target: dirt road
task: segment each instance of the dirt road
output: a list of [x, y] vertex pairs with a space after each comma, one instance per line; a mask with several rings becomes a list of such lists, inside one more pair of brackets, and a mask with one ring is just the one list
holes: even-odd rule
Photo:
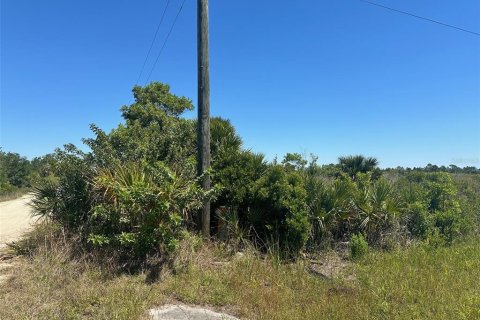
[[5, 247], [5, 243], [18, 239], [23, 233], [29, 229], [36, 219], [31, 217], [31, 209], [27, 203], [31, 200], [31, 196], [27, 195], [18, 199], [2, 202], [0, 202], [0, 248]]

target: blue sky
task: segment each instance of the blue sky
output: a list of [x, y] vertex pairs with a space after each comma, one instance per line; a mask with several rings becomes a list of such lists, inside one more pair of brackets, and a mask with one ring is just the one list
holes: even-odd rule
[[[244, 140], [245, 147], [266, 154], [269, 159], [290, 152], [319, 155], [319, 163], [335, 162], [338, 156], [358, 153], [379, 158], [381, 166], [422, 166], [428, 163], [480, 166], [480, 37], [389, 11], [354, 0], [324, 1], [312, 0], [294, 1], [252, 0], [236, 1], [210, 0], [211, 100], [212, 115], [230, 118]], [[80, 138], [92, 136], [87, 125], [94, 123], [108, 131], [121, 121], [119, 107], [132, 102], [131, 89], [137, 78], [167, 0], [119, 1], [3, 0], [1, 4], [1, 145], [3, 150], [17, 152], [30, 158], [51, 152], [54, 148], [70, 142], [81, 145]], [[171, 84], [174, 93], [191, 97], [196, 105], [196, 0], [187, 1], [151, 79]], [[475, 31], [480, 33], [480, 2], [476, 0], [378, 0], [379, 3]], [[182, 0], [172, 0], [146, 68], [148, 73]], [[146, 81], [144, 74], [139, 84]]]

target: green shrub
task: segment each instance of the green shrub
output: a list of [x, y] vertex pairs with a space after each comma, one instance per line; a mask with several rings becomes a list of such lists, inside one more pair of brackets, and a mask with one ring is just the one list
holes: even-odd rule
[[428, 211], [425, 205], [419, 202], [416, 202], [409, 205], [408, 212], [408, 216], [407, 227], [411, 235], [417, 238], [421, 239], [425, 239], [431, 230], [433, 226], [433, 219], [432, 215]]
[[212, 164], [212, 184], [220, 189], [217, 199], [212, 205], [213, 208], [224, 207], [228, 207], [229, 212], [236, 215], [239, 220], [239, 225], [246, 226], [246, 217], [248, 209], [251, 203], [253, 186], [258, 179], [262, 176], [266, 169], [267, 165], [262, 154], [256, 154], [246, 150], [242, 150], [242, 140], [231, 123], [227, 120], [216, 117], [211, 119], [211, 142]]
[[258, 235], [266, 241], [278, 241], [278, 245], [282, 252], [286, 256], [295, 256], [302, 250], [307, 240], [310, 229], [310, 224], [308, 220], [308, 210], [306, 206], [306, 193], [302, 178], [297, 172], [287, 170], [282, 166], [278, 165], [274, 165], [269, 167], [263, 176], [255, 183], [254, 190], [253, 203], [249, 216], [249, 220], [251, 224], [255, 229]]
[[309, 167], [306, 171], [306, 187], [308, 195], [307, 201], [313, 226], [312, 239], [313, 244], [318, 245], [328, 236], [334, 241], [349, 238], [351, 234], [362, 232], [371, 245], [380, 245], [386, 234], [398, 234], [401, 227], [400, 223], [401, 207], [400, 197], [393, 184], [384, 178], [378, 177], [373, 180], [371, 172], [356, 172], [354, 179], [345, 173], [340, 173], [333, 181], [322, 176]]
[[167, 84], [153, 82], [144, 87], [135, 86], [133, 90], [135, 102], [130, 105], [126, 105], [121, 108], [124, 123], [120, 124], [109, 133], [92, 124], [91, 128], [96, 137], [83, 140], [92, 150], [92, 159], [95, 165], [102, 168], [111, 168], [122, 163], [144, 161], [151, 164], [161, 160], [178, 175], [187, 176], [193, 179], [196, 173], [196, 164], [195, 160], [196, 148], [196, 122], [193, 120], [181, 118], [182, 113], [193, 108], [192, 102], [187, 98], [174, 95]]
[[428, 233], [425, 238], [423, 244], [427, 246], [425, 247], [428, 249], [435, 249], [439, 248], [444, 247], [448, 244], [444, 236], [441, 235], [439, 229], [435, 228], [432, 228]]
[[341, 239], [348, 233], [350, 229], [348, 225], [354, 213], [352, 209], [352, 200], [357, 189], [355, 183], [348, 177], [331, 180], [326, 180], [321, 176], [307, 171], [306, 182], [307, 198], [307, 202], [309, 210], [309, 216], [312, 222], [312, 236], [311, 241], [314, 246], [321, 246], [324, 241], [333, 241]]
[[408, 174], [406, 176], [407, 183], [403, 182], [403, 191], [405, 198], [408, 202], [419, 201], [425, 202], [430, 212], [447, 210], [458, 207], [457, 194], [457, 190], [450, 174], [445, 172], [432, 172], [428, 173], [415, 171]]
[[[462, 197], [459, 198], [457, 188], [452, 179], [452, 175], [446, 172], [421, 172], [415, 171], [407, 174], [405, 180], [409, 182], [401, 181], [396, 187], [401, 188], [408, 218], [407, 227], [412, 235], [421, 239], [425, 239], [430, 242], [451, 244], [456, 238], [466, 234], [475, 227], [475, 215], [471, 213], [475, 211], [475, 204], [471, 201], [467, 201]], [[475, 199], [472, 193], [470, 193], [470, 198]], [[441, 241], [436, 241], [441, 238]]]
[[86, 159], [86, 155], [77, 149], [72, 145], [67, 145], [63, 151], [57, 150], [54, 156], [56, 160], [54, 171], [57, 179], [47, 179], [34, 186], [33, 191], [34, 198], [31, 203], [36, 215], [53, 220], [69, 230], [81, 233], [86, 222], [92, 207], [91, 188], [89, 182], [93, 174], [91, 167]]
[[354, 200], [357, 209], [358, 209], [353, 220], [357, 223], [356, 229], [361, 230], [370, 244], [379, 245], [382, 234], [387, 231], [391, 232], [394, 228], [398, 227], [398, 218], [400, 214], [400, 203], [396, 192], [392, 184], [385, 179], [381, 178], [376, 181], [372, 181], [370, 175], [359, 173], [357, 176], [357, 183], [359, 192]]
[[470, 223], [463, 217], [459, 211], [451, 209], [452, 210], [440, 211], [436, 212], [435, 217], [434, 223], [435, 227], [439, 230], [439, 234], [443, 237], [447, 244], [451, 244], [455, 239], [466, 233], [470, 227]]
[[244, 216], [243, 213], [250, 204], [252, 199], [252, 191], [256, 181], [263, 175], [267, 167], [263, 155], [259, 154], [255, 154], [248, 151], [233, 151], [231, 152], [224, 152], [217, 154], [213, 163], [213, 167], [214, 173], [212, 179], [213, 184], [221, 187], [221, 191], [214, 205], [219, 206], [228, 206], [236, 209], [242, 211], [240, 215], [243, 220]]
[[112, 164], [111, 168], [97, 168], [95, 171], [86, 156], [71, 146], [64, 151], [56, 151], [56, 181], [44, 180], [34, 188], [34, 197], [32, 205], [36, 214], [55, 222], [93, 247], [114, 249], [126, 258], [144, 259], [149, 253], [170, 253], [175, 250], [182, 231], [184, 219], [200, 206], [203, 198], [207, 196], [194, 180], [178, 176], [161, 161], [150, 164], [145, 162], [120, 164]]
[[358, 259], [364, 256], [365, 256], [368, 251], [368, 244], [365, 238], [362, 234], [353, 234], [350, 240], [349, 245], [350, 251], [350, 255], [352, 259]]
[[141, 163], [129, 163], [100, 171], [94, 180], [95, 205], [88, 222], [90, 232], [88, 238], [89, 242], [97, 246], [111, 246], [132, 257], [144, 257], [151, 252], [171, 253], [175, 250], [182, 234], [181, 225], [185, 214], [200, 207], [202, 202], [202, 191], [195, 181], [184, 180], [178, 177], [162, 162], [157, 162], [152, 165]]

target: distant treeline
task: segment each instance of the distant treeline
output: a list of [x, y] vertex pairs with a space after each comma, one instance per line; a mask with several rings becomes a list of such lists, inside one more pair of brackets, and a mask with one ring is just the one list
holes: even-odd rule
[[408, 171], [412, 171], [433, 172], [440, 172], [457, 173], [480, 174], [480, 168], [476, 168], [475, 166], [470, 166], [460, 167], [452, 164], [448, 166], [439, 166], [431, 164], [428, 164], [424, 167], [420, 167], [406, 168], [399, 166], [395, 168], [388, 168], [383, 170], [387, 172], [390, 171], [401, 171], [399, 172]]
[[21, 191], [26, 191], [33, 185], [40, 183], [46, 179], [54, 179], [52, 172], [55, 161], [53, 155], [50, 154], [29, 160], [24, 156], [19, 155], [21, 154], [10, 152], [5, 152], [0, 150], [0, 198], [9, 194], [17, 194]]

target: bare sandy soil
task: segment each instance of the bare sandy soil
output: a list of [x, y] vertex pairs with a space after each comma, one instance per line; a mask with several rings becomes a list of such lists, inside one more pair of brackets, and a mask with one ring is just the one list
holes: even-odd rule
[[24, 232], [28, 231], [36, 220], [36, 218], [31, 217], [31, 209], [27, 204], [31, 200], [31, 196], [27, 195], [20, 198], [8, 201], [0, 202], [0, 285], [10, 277], [9, 270], [14, 267], [15, 257], [8, 252], [6, 243], [18, 240]]
[[27, 204], [31, 200], [31, 196], [27, 195], [20, 198], [3, 202], [0, 202], [0, 248], [5, 247], [7, 242], [10, 242], [16, 240], [26, 231], [30, 228], [37, 218], [31, 216], [31, 209]]

